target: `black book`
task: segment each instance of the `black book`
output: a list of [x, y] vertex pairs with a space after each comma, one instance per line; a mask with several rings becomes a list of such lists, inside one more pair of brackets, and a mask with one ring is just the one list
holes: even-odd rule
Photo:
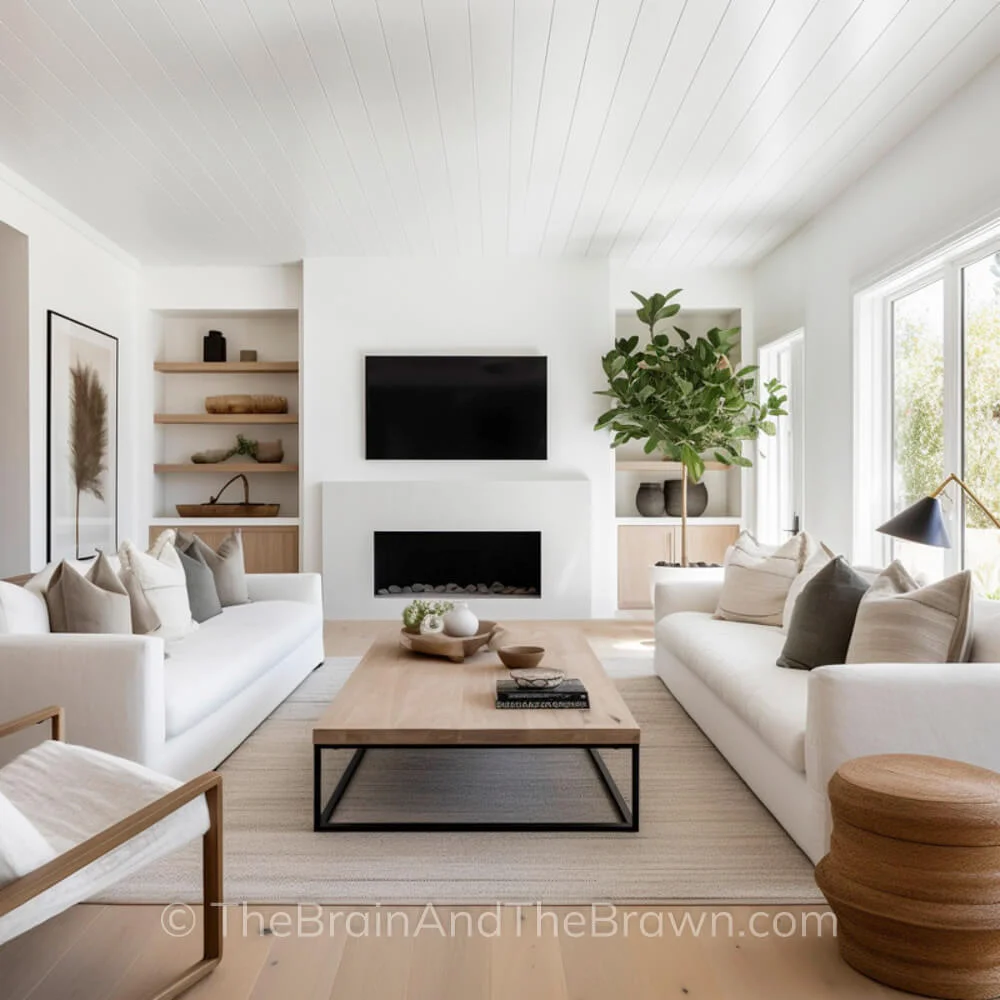
[[497, 697], [507, 700], [535, 700], [541, 698], [552, 700], [586, 700], [589, 694], [582, 682], [575, 678], [567, 678], [558, 685], [550, 688], [520, 688], [513, 679], [500, 679], [496, 685]]
[[500, 709], [551, 709], [555, 708], [576, 709], [589, 709], [589, 696], [582, 682], [572, 677], [554, 688], [542, 689], [519, 688], [514, 680], [506, 679], [497, 682], [496, 707]]

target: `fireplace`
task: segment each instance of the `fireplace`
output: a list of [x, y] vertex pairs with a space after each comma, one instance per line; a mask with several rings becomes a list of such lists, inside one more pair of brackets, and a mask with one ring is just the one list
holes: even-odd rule
[[381, 598], [424, 593], [460, 595], [497, 598], [540, 598], [542, 578], [541, 531], [374, 531], [373, 536], [373, 572], [374, 595]]

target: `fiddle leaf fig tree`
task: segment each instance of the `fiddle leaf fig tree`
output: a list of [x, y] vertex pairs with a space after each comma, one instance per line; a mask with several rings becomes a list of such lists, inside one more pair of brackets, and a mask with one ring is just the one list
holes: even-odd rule
[[698, 482], [705, 471], [705, 454], [727, 466], [749, 467], [753, 463], [742, 454], [742, 442], [777, 433], [773, 418], [786, 415], [787, 392], [776, 378], [766, 383], [758, 396], [755, 364], [735, 369], [728, 357], [739, 342], [740, 328], [709, 330], [704, 337], [695, 337], [675, 326], [676, 338], [656, 329], [658, 324], [681, 311], [674, 299], [682, 290], [675, 289], [667, 294], [656, 293], [648, 298], [633, 292], [640, 305], [636, 315], [649, 330], [649, 343], [640, 346], [638, 336], [619, 339], [601, 361], [609, 386], [597, 393], [614, 399], [614, 406], [599, 417], [594, 430], [610, 430], [612, 448], [634, 440], [643, 440], [646, 454], [658, 453], [682, 464], [683, 478]]

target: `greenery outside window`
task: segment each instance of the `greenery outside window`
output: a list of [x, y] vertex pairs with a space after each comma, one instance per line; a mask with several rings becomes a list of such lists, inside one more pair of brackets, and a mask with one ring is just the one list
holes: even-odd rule
[[875, 526], [936, 488], [950, 471], [959, 473], [992, 511], [1000, 509], [1000, 225], [955, 245], [856, 296], [855, 387], [855, 560], [880, 565], [895, 557], [932, 579], [965, 567], [973, 570], [979, 592], [1000, 598], [1000, 535], [974, 504], [966, 504], [959, 491], [950, 491], [946, 509], [953, 546], [950, 550], [933, 549], [876, 535]]

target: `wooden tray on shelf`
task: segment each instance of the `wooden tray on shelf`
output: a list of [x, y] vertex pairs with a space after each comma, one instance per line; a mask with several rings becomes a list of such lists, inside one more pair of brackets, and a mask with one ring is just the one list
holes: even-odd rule
[[[211, 497], [207, 503], [189, 504], [176, 504], [179, 517], [202, 518], [234, 518], [245, 517], [264, 518], [277, 516], [281, 505], [274, 503], [252, 503], [249, 497], [249, 482], [244, 474], [238, 473], [229, 480], [216, 495]], [[237, 480], [243, 481], [244, 499], [242, 503], [218, 503], [219, 499], [227, 487]]]
[[188, 518], [224, 518], [245, 517], [250, 518], [277, 517], [280, 508], [280, 504], [266, 503], [261, 504], [253, 503], [213, 504], [206, 503], [202, 504], [176, 504], [178, 516]]
[[498, 629], [498, 623], [482, 620], [477, 635], [469, 637], [453, 637], [441, 634], [422, 634], [402, 629], [400, 633], [400, 646], [413, 652], [450, 659], [454, 662], [463, 662], [466, 657], [474, 654], [488, 643]]

